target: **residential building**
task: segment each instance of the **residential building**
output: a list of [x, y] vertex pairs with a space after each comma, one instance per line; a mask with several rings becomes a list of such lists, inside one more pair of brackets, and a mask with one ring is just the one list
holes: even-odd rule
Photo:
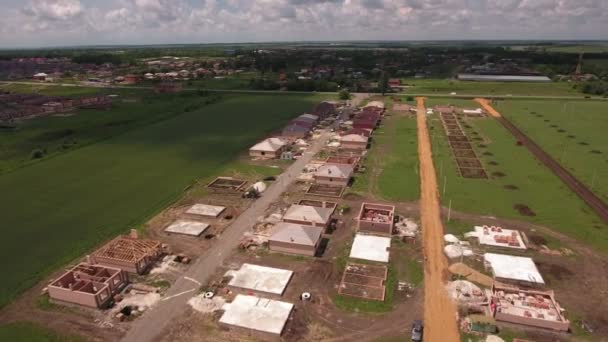
[[323, 231], [323, 227], [313, 227], [285, 222], [281, 222], [276, 225], [274, 234], [269, 239], [269, 243], [268, 247], [272, 251], [310, 256], [315, 256], [322, 238]]
[[338, 164], [324, 164], [315, 172], [313, 176], [316, 184], [322, 184], [340, 186], [346, 186], [350, 183], [350, 179], [351, 179], [354, 172], [354, 168], [352, 165]]
[[253, 146], [249, 149], [249, 155], [253, 157], [258, 157], [272, 159], [280, 157], [282, 153], [287, 145], [286, 141], [279, 138], [268, 138], [257, 144]]

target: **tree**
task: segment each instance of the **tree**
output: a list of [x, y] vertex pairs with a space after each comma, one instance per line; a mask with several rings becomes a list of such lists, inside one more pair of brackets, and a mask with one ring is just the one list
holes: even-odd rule
[[351, 98], [350, 91], [349, 93], [348, 89], [341, 89], [339, 93], [339, 99], [342, 100], [349, 100]]
[[386, 92], [387, 92], [389, 88], [388, 81], [388, 77], [387, 73], [383, 71], [380, 80], [379, 85], [379, 89], [382, 95], [384, 96]]

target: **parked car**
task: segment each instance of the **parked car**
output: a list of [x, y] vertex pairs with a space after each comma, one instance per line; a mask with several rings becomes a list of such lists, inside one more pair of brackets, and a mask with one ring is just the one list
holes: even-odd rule
[[422, 321], [418, 320], [416, 320], [412, 323], [411, 336], [411, 340], [414, 342], [419, 342], [423, 341], [423, 331], [424, 329]]

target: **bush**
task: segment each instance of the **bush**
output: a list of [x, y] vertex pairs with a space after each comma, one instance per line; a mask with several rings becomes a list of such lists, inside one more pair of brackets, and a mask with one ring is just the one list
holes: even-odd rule
[[349, 100], [351, 97], [350, 92], [346, 89], [342, 89], [339, 93], [339, 99], [342, 100]]
[[45, 153], [44, 150], [40, 149], [34, 149], [31, 153], [31, 158], [34, 159], [39, 159], [43, 157]]

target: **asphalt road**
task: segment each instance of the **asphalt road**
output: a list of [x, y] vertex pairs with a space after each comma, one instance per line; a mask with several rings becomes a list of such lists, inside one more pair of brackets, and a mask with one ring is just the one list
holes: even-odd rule
[[[478, 98], [496, 99], [494, 98], [509, 99], [550, 100], [575, 100], [598, 101], [608, 101], [608, 98], [593, 96], [586, 98], [586, 95], [570, 96], [549, 96], [527, 95], [499, 94], [460, 94], [452, 95], [449, 93], [412, 93], [405, 92], [401, 93], [388, 93], [385, 95], [422, 97], [461, 98], [465, 99]], [[70, 87], [92, 87], [113, 89], [154, 89], [150, 86], [129, 86], [111, 85], [91, 83], [83, 84], [59, 83], [46, 83], [18, 81], [14, 82], [4, 81], [0, 81], [0, 84], [42, 85]], [[234, 93], [269, 94], [323, 94], [336, 95], [336, 92], [318, 92], [298, 91], [246, 90], [235, 90], [204, 88], [184, 88], [184, 90], [193, 91], [201, 90], [211, 92]], [[366, 95], [380, 95], [380, 93], [366, 93]]]
[[314, 141], [307, 151], [282, 174], [277, 179], [260, 197], [232, 223], [216, 241], [214, 245], [191, 266], [170, 288], [160, 302], [132, 324], [123, 341], [128, 342], [135, 342], [152, 341], [172, 322], [183, 313], [188, 300], [195, 295], [202, 284], [206, 284], [217, 269], [235, 250], [243, 233], [251, 229], [257, 218], [263, 215], [271, 203], [275, 202], [288, 187], [297, 177], [305, 165], [309, 163], [315, 154], [319, 152], [329, 139], [331, 132], [324, 131], [318, 139]]

